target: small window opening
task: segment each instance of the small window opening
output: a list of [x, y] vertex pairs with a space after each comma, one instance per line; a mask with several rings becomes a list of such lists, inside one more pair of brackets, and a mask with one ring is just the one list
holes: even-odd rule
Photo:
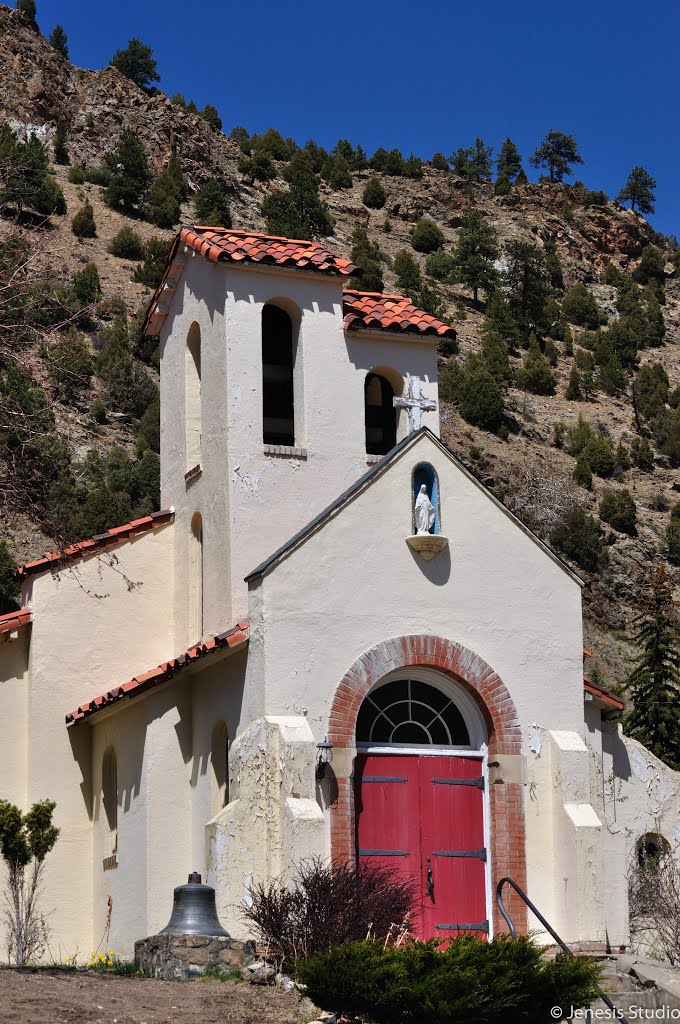
[[357, 720], [356, 739], [358, 743], [384, 744], [388, 743], [447, 746], [470, 746], [470, 735], [463, 716], [453, 700], [444, 692], [426, 683], [416, 680], [403, 679], [387, 683], [370, 692], [361, 706]]
[[294, 368], [293, 325], [290, 317], [283, 309], [271, 304], [263, 306], [262, 319], [263, 411], [263, 443], [275, 445], [294, 446], [295, 442], [294, 386], [293, 372]]
[[637, 855], [638, 866], [642, 868], [654, 868], [658, 867], [669, 852], [670, 848], [668, 841], [660, 835], [656, 834], [648, 834], [643, 836], [638, 840], [636, 849]]
[[383, 377], [374, 373], [368, 373], [365, 379], [365, 418], [366, 450], [367, 454], [385, 455], [396, 445], [396, 411], [393, 404], [394, 391], [390, 383]]

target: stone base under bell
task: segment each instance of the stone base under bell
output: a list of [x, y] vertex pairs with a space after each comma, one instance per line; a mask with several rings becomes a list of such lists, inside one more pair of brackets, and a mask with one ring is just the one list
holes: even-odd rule
[[185, 980], [203, 974], [207, 968], [219, 967], [226, 971], [235, 970], [245, 967], [257, 959], [253, 941], [242, 942], [227, 936], [199, 935], [158, 934], [135, 942], [135, 962], [138, 969], [150, 977], [167, 980]]

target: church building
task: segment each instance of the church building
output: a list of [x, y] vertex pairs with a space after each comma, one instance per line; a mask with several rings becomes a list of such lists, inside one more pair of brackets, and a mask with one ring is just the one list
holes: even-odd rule
[[[43, 902], [55, 957], [107, 947], [129, 958], [135, 940], [157, 933], [169, 920], [173, 889], [195, 870], [215, 889], [221, 922], [237, 939], [251, 936], [241, 910], [255, 881], [292, 877], [299, 862], [312, 857], [385, 865], [418, 880], [412, 934], [446, 939], [466, 930], [487, 937], [506, 929], [493, 897], [500, 878], [514, 878], [565, 940], [593, 950], [629, 945], [627, 875], [645, 837], [674, 849], [680, 836], [680, 777], [620, 730], [621, 700], [584, 676], [580, 578], [481, 484], [439, 437], [438, 343], [456, 332], [401, 297], [347, 289], [354, 266], [319, 244], [221, 228], [193, 227], [179, 232], [148, 312], [145, 331], [161, 340], [161, 511], [21, 566], [22, 610], [0, 618], [0, 797], [27, 809], [35, 800], [54, 799], [60, 838], [47, 859]], [[508, 903], [519, 932], [538, 925], [515, 896]]]

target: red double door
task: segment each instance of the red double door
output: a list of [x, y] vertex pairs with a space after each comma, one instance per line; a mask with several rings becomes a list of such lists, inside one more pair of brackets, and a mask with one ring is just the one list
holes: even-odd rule
[[360, 755], [356, 762], [355, 785], [357, 854], [360, 863], [378, 864], [415, 881], [417, 892], [410, 932], [417, 938], [452, 938], [460, 932], [488, 933], [486, 890], [486, 852], [484, 840], [484, 786], [481, 761], [452, 756]]

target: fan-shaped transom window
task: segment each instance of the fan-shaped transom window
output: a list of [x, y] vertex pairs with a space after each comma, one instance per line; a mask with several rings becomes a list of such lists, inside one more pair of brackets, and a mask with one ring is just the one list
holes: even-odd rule
[[389, 682], [370, 692], [363, 702], [357, 720], [356, 743], [452, 746], [471, 746], [470, 735], [464, 718], [453, 699], [446, 692], [419, 680], [404, 679]]

